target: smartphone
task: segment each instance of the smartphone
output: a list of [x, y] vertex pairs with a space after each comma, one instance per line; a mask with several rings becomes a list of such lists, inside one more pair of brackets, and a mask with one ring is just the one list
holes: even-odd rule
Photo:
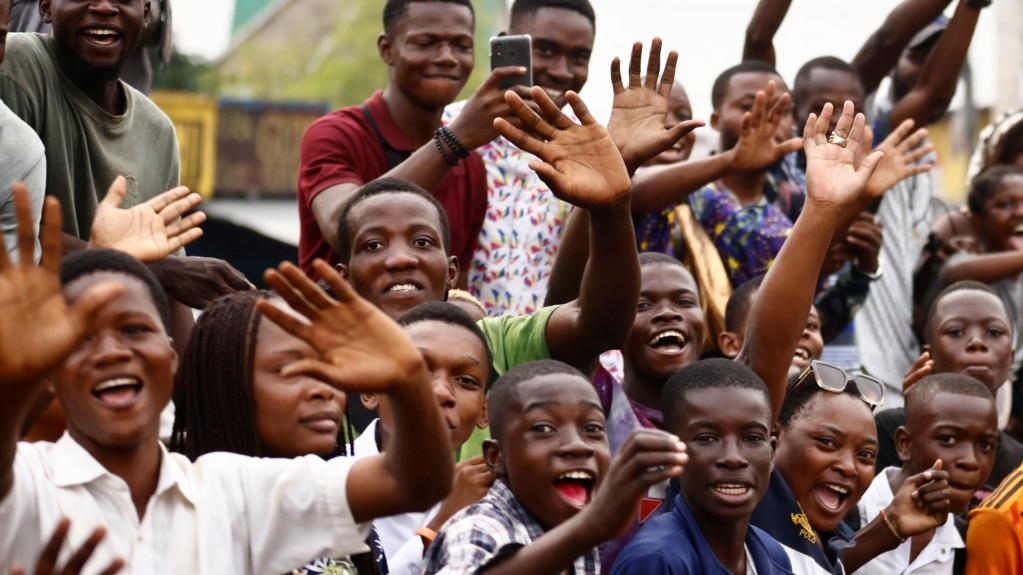
[[528, 88], [533, 85], [532, 74], [532, 58], [531, 37], [527, 35], [508, 35], [490, 38], [490, 56], [491, 70], [507, 66], [524, 66], [527, 70], [525, 74], [512, 76], [503, 79], [499, 84], [500, 90], [506, 90], [515, 85], [520, 85]]

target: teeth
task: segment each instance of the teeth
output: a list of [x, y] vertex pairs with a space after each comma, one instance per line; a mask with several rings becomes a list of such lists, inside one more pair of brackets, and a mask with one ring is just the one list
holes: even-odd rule
[[546, 94], [552, 98], [556, 98], [562, 96], [565, 92], [561, 90], [545, 89]]
[[415, 285], [409, 284], [399, 284], [389, 288], [388, 292], [404, 292], [415, 291], [418, 289]]
[[95, 28], [93, 29], [88, 29], [84, 32], [92, 35], [113, 36], [117, 35], [117, 32], [112, 30]]
[[830, 484], [829, 483], [826, 487], [838, 493], [845, 495], [849, 493], [848, 489], [842, 486]]
[[573, 479], [584, 480], [588, 480], [592, 481], [593, 477], [590, 472], [582, 471], [572, 471], [563, 474], [556, 479], [560, 480]]
[[686, 339], [682, 333], [676, 330], [670, 330], [661, 333], [655, 336], [649, 341], [649, 345], [654, 346], [658, 344], [662, 340], [669, 338], [676, 338], [679, 342], [680, 345], [685, 345]]
[[731, 495], [740, 495], [744, 494], [749, 490], [749, 486], [738, 484], [720, 484], [715, 486], [715, 490], [724, 494]]
[[1016, 234], [1023, 233], [1023, 224], [1022, 224], [1015, 226], [1013, 233]]
[[809, 359], [810, 355], [806, 349], [802, 348], [796, 348], [794, 356], [803, 359]]
[[94, 387], [93, 392], [98, 393], [113, 388], [125, 386], [135, 386], [139, 384], [138, 380], [134, 378], [117, 378], [109, 380], [103, 382]]

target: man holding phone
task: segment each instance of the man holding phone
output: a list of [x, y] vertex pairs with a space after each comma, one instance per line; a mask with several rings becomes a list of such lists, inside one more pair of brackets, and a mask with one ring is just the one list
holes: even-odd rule
[[[491, 316], [531, 314], [543, 307], [551, 268], [571, 206], [557, 199], [527, 164], [534, 157], [520, 150], [501, 136], [475, 149], [486, 167], [488, 194], [487, 215], [472, 262], [462, 262], [463, 269], [468, 269], [470, 291], [479, 298]], [[531, 63], [533, 84], [541, 86], [559, 107], [566, 108], [566, 91], [580, 91], [586, 82], [595, 33], [595, 14], [589, 0], [517, 0], [512, 4], [509, 31], [498, 38], [526, 35], [531, 36]], [[447, 106], [444, 117], [452, 126], [470, 112], [471, 99]], [[519, 85], [511, 87], [524, 99], [528, 98], [528, 88]], [[509, 43], [503, 43], [503, 57], [508, 57]]]
[[[441, 117], [445, 106], [454, 101], [474, 67], [474, 12], [470, 0], [387, 0], [383, 10], [384, 31], [377, 40], [378, 53], [388, 68], [388, 85], [359, 106], [348, 106], [318, 119], [307, 131], [302, 142], [298, 189], [301, 230], [298, 259], [303, 270], [314, 276], [311, 264], [318, 257], [337, 265], [337, 220], [346, 202], [361, 186], [384, 175], [405, 179], [430, 190], [443, 206], [451, 224], [451, 252], [459, 258], [460, 267], [467, 271], [486, 213], [486, 175], [480, 158], [470, 151], [498, 136], [493, 126], [494, 117], [513, 115], [497, 85], [504, 78], [524, 72], [521, 67], [506, 67], [494, 71], [465, 104], [466, 115], [443, 127]], [[466, 271], [460, 271], [458, 284], [465, 286]], [[404, 283], [392, 289], [418, 288], [414, 284]]]

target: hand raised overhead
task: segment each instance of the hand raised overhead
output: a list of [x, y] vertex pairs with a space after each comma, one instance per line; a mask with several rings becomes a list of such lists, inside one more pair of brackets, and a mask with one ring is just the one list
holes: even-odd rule
[[607, 130], [596, 121], [578, 95], [570, 90], [565, 96], [582, 125], [574, 123], [558, 108], [541, 87], [533, 87], [529, 94], [539, 107], [542, 117], [528, 107], [516, 93], [509, 91], [505, 93], [506, 100], [523, 124], [525, 131], [500, 118], [494, 119], [494, 126], [502, 135], [523, 150], [539, 157], [528, 164], [560, 199], [586, 209], [609, 207], [628, 196], [631, 186], [630, 178], [618, 149]]
[[351, 286], [328, 263], [318, 259], [312, 264], [318, 275], [327, 282], [337, 299], [330, 296], [293, 264], [284, 261], [276, 270], [268, 269], [263, 278], [289, 305], [301, 318], [263, 299], [257, 303], [258, 310], [284, 330], [305, 341], [320, 355], [316, 358], [300, 359], [286, 366], [281, 372], [284, 377], [300, 374], [307, 374], [324, 380], [343, 390], [364, 393], [388, 392], [407, 382], [415, 382], [417, 376], [425, 374], [425, 365], [421, 355], [398, 325], [381, 311], [357, 295]]
[[33, 263], [35, 240], [28, 191], [22, 183], [14, 184], [13, 192], [18, 228], [19, 264], [12, 264], [5, 250], [0, 250], [0, 329], [0, 371], [3, 375], [3, 382], [10, 385], [34, 383], [53, 369], [71, 353], [86, 334], [94, 317], [101, 307], [122, 293], [124, 288], [119, 282], [103, 282], [91, 288], [71, 306], [67, 304], [62, 293], [59, 277], [62, 219], [59, 201], [49, 196], [44, 202], [41, 238], [42, 257], [38, 265]]
[[[854, 114], [853, 104], [847, 100], [833, 133], [827, 133], [833, 110], [830, 103], [825, 104], [819, 117], [815, 114], [810, 115], [804, 128], [803, 143], [807, 159], [806, 171], [808, 203], [813, 203], [820, 207], [837, 209], [841, 211], [860, 200], [868, 181], [884, 154], [880, 151], [873, 151], [856, 167], [857, 154], [864, 144], [865, 120], [863, 114]], [[829, 143], [832, 135], [839, 137]]]
[[125, 177], [118, 176], [97, 208], [90, 235], [90, 246], [114, 249], [125, 252], [144, 262], [160, 260], [200, 237], [203, 231], [197, 226], [205, 221], [206, 217], [201, 211], [183, 216], [201, 202], [201, 197], [182, 186], [167, 191], [146, 202], [127, 209], [119, 208], [127, 192]]
[[607, 129], [620, 152], [630, 174], [647, 161], [673, 146], [693, 130], [704, 125], [703, 120], [689, 120], [666, 129], [664, 123], [673, 84], [678, 54], [674, 50], [669, 53], [663, 74], [658, 82], [660, 67], [661, 38], [654, 38], [651, 43], [646, 75], [640, 76], [643, 46], [641, 42], [634, 43], [629, 66], [629, 84], [627, 89], [622, 82], [619, 58], [614, 58], [611, 67], [611, 79], [614, 92], [613, 106]]
[[931, 164], [917, 164], [921, 159], [934, 150], [933, 143], [922, 144], [928, 135], [925, 127], [912, 132], [914, 123], [912, 119], [906, 119], [874, 149], [884, 152], [884, 156], [869, 181], [867, 187], [867, 194], [872, 198], [879, 197], [903, 179], [931, 170]]
[[733, 151], [731, 166], [734, 171], [762, 170], [787, 154], [797, 151], [802, 144], [799, 138], [788, 139], [782, 142], [777, 141], [779, 127], [785, 117], [789, 115], [791, 106], [789, 93], [779, 94], [776, 84], [773, 80], [768, 83], [767, 90], [756, 93], [752, 110], [744, 114], [741, 124], [740, 136]]

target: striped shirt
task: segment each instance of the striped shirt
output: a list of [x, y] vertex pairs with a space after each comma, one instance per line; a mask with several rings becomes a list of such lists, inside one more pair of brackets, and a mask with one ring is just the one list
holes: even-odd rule
[[978, 507], [970, 512], [967, 534], [967, 558], [965, 575], [985, 575], [989, 574], [1010, 575], [1023, 575], [1023, 464], [1003, 481], [995, 491]]

